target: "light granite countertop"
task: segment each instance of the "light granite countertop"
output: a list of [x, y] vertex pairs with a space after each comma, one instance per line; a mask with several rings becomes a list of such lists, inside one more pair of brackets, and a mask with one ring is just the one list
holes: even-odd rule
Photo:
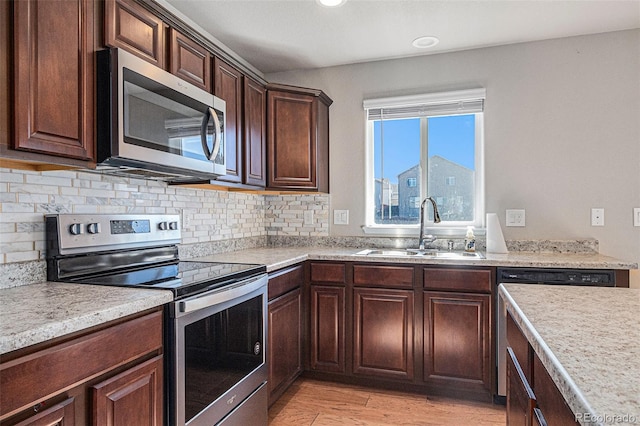
[[[0, 289], [0, 354], [6, 353], [160, 305], [172, 301], [172, 295], [170, 291], [152, 290], [56, 283], [39, 283]], [[265, 264], [270, 272], [308, 260], [323, 260], [373, 262], [393, 262], [413, 264], [500, 266], [556, 267], [621, 269], [636, 269], [637, 264], [622, 261], [598, 254], [566, 254], [560, 253], [546, 254], [534, 253], [486, 254], [485, 258], [465, 260], [353, 256], [363, 249], [332, 247], [276, 247], [272, 248], [257, 248], [187, 259], [206, 261]]]
[[364, 249], [319, 247], [275, 247], [273, 248], [258, 248], [217, 254], [196, 258], [192, 260], [266, 264], [269, 272], [308, 260], [324, 260], [370, 262], [386, 262], [418, 264], [461, 265], [527, 267], [568, 268], [593, 269], [638, 269], [638, 264], [617, 259], [599, 254], [547, 253], [517, 252], [505, 254], [482, 253], [483, 258], [466, 258], [462, 260], [413, 257], [375, 256], [355, 256], [354, 254]]
[[52, 282], [22, 286], [0, 290], [0, 355], [104, 323], [162, 305], [173, 300], [172, 291], [158, 290], [138, 289], [80, 284], [50, 283]]
[[574, 413], [581, 415], [580, 423], [584, 425], [619, 424], [640, 424], [640, 289], [547, 285], [502, 284], [498, 289], [508, 309], [520, 327]]

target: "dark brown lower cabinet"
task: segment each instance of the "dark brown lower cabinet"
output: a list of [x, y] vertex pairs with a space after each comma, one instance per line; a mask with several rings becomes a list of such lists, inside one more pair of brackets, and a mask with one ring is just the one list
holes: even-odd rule
[[373, 288], [354, 288], [354, 335], [353, 374], [358, 375], [364, 375], [399, 379], [412, 380], [414, 376], [414, 347], [413, 343], [414, 315], [414, 294], [412, 290], [397, 290]]
[[538, 357], [534, 355], [533, 366], [534, 377], [533, 388], [536, 395], [538, 408], [546, 421], [551, 425], [578, 425], [575, 415], [569, 407], [544, 366]]
[[268, 350], [268, 359], [269, 371], [268, 380], [269, 404], [273, 403], [295, 379], [302, 372], [302, 308], [301, 289], [297, 288], [269, 302], [268, 311], [268, 327], [269, 331]]
[[425, 291], [424, 300], [424, 380], [435, 385], [444, 385], [463, 388], [467, 390], [491, 390], [491, 367], [490, 311], [491, 295]]
[[345, 287], [312, 285], [310, 289], [310, 369], [317, 371], [324, 371], [338, 373], [344, 373], [346, 369], [345, 356]]
[[32, 416], [16, 424], [16, 426], [75, 426], [75, 398], [72, 397], [43, 410], [38, 412]]
[[508, 388], [506, 416], [507, 424], [514, 426], [531, 426], [536, 405], [536, 401], [535, 396], [515, 355], [512, 348], [508, 348], [507, 365], [507, 376]]
[[44, 343], [27, 350], [3, 355], [0, 365], [0, 425], [140, 425], [163, 426], [163, 313], [160, 309], [123, 320], [118, 320], [66, 340], [62, 338], [56, 344]]
[[163, 407], [163, 356], [157, 357], [97, 384], [92, 387], [93, 405], [93, 426], [142, 425], [162, 425]]
[[507, 330], [507, 425], [543, 426], [550, 425], [578, 425], [576, 417], [568, 405], [543, 364], [510, 314], [509, 313], [506, 324]]

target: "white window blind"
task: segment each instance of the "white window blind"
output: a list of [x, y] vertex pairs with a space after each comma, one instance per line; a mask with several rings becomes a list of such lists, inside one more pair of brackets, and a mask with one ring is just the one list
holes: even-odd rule
[[364, 100], [363, 105], [367, 113], [367, 120], [394, 119], [422, 117], [444, 115], [466, 114], [483, 112], [486, 89], [471, 89], [466, 90], [435, 93]]

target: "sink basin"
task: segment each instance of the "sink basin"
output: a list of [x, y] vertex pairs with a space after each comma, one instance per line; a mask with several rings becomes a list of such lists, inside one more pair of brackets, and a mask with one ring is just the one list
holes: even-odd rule
[[401, 249], [393, 250], [395, 249], [368, 249], [354, 254], [356, 255], [367, 256], [417, 256], [422, 255], [420, 252]]
[[472, 253], [429, 250], [407, 249], [366, 249], [354, 254], [356, 256], [367, 256], [390, 257], [412, 257], [428, 259], [479, 259], [484, 257], [480, 253], [476, 252]]

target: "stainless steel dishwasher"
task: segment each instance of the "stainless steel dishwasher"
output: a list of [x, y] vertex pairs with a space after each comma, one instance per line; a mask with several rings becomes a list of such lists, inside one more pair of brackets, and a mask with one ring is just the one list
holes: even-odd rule
[[[615, 271], [611, 270], [565, 269], [531, 268], [497, 268], [497, 281], [498, 285], [502, 283], [536, 284], [593, 286], [608, 287], [615, 287]], [[506, 397], [506, 324], [507, 314], [506, 307], [496, 291], [496, 313], [497, 353], [496, 357], [497, 369], [497, 397]]]

